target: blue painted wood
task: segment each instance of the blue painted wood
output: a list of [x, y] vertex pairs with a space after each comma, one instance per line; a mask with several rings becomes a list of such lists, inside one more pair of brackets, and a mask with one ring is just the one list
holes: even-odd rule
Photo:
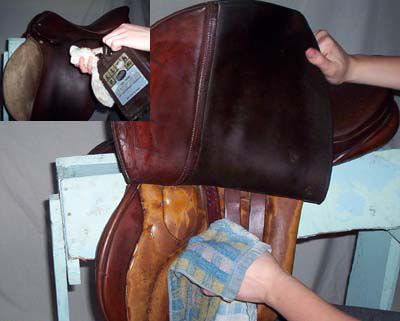
[[108, 154], [103, 154], [91, 155], [68, 157], [64, 157], [56, 159], [56, 167], [58, 180], [60, 180], [68, 178], [79, 177], [96, 176], [110, 174], [120, 174], [120, 171], [117, 160], [116, 155], [112, 153]]
[[62, 200], [68, 253], [70, 259], [94, 259], [97, 245], [105, 226], [113, 212], [122, 198], [126, 188], [126, 184], [121, 174], [109, 174], [105, 175], [66, 178], [60, 181], [60, 196]]
[[68, 283], [71, 285], [77, 285], [81, 283], [80, 267], [79, 260], [94, 259], [98, 241], [107, 222], [122, 196], [126, 185], [119, 170], [115, 154], [102, 154], [60, 158], [56, 159], [56, 168], [62, 208], [63, 225], [66, 237], [66, 247], [68, 255], [67, 262], [67, 267]]
[[400, 182], [400, 150], [387, 150], [373, 153], [348, 163], [335, 167], [333, 170], [330, 188], [326, 199], [322, 205], [304, 203], [299, 229], [299, 238], [306, 238], [314, 235], [354, 230], [377, 229], [395, 229], [400, 227]]
[[[9, 38], [7, 41], [7, 51], [4, 52], [3, 57], [3, 71], [8, 61], [11, 56], [20, 45], [24, 43], [26, 39], [24, 38]], [[2, 106], [3, 121], [9, 121], [10, 118], [6, 108], [4, 107], [6, 106]]]
[[366, 232], [359, 232], [358, 237], [352, 270], [350, 275], [346, 301], [346, 305], [374, 308], [385, 310], [390, 310], [392, 305], [398, 278], [400, 265], [400, 246], [396, 240], [386, 231], [370, 231]]
[[394, 300], [400, 269], [400, 245], [397, 240], [390, 235], [391, 237], [388, 253], [385, 272], [382, 289], [382, 294], [380, 304], [380, 308], [384, 310], [391, 310]]
[[55, 284], [56, 293], [57, 309], [58, 321], [69, 321], [69, 309], [66, 264], [66, 259], [65, 244], [61, 212], [61, 207], [58, 195], [51, 195], [49, 200], [50, 210], [50, 220], [51, 226], [52, 246], [53, 260]]
[[400, 243], [400, 229], [395, 229], [397, 230], [390, 230], [388, 231], [395, 240]]
[[[81, 283], [80, 263], [79, 259], [72, 259], [67, 256], [67, 260], [66, 258], [67, 274], [68, 284], [71, 285], [77, 285], [81, 284]], [[65, 244], [67, 252], [68, 256], [68, 248], [67, 241], [65, 238]]]

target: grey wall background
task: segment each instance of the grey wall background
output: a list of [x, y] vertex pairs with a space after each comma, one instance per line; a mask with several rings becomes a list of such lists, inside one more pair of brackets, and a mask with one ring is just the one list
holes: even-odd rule
[[[57, 157], [86, 154], [93, 146], [105, 139], [106, 135], [103, 123], [13, 123], [0, 125], [0, 321], [54, 321], [54, 296], [50, 263], [48, 258], [49, 242], [47, 199], [49, 195], [56, 192], [52, 165]], [[396, 0], [335, 0], [277, 0], [273, 2], [298, 9], [305, 14], [313, 29], [327, 28], [349, 52], [356, 52], [400, 55], [400, 40], [397, 34], [400, 24], [400, 2]], [[295, 266], [295, 275], [331, 303], [343, 303], [344, 296], [354, 245], [354, 235], [346, 235], [305, 241], [298, 245]], [[128, 3], [138, 9], [131, 14], [139, 14], [142, 3], [137, 1], [79, 0], [42, 0], [38, 1], [24, 0], [0, 0], [0, 45], [2, 50], [5, 39], [10, 36], [19, 36], [34, 15], [46, 9], [56, 11], [72, 21], [82, 24], [89, 23], [111, 8]], [[92, 267], [88, 263], [83, 269], [83, 285], [76, 287], [70, 291], [71, 321], [100, 321], [92, 291]], [[201, 1], [191, 0], [151, 0], [151, 18], [153, 22], [174, 11]]]
[[[400, 26], [400, 1], [396, 0], [300, 0], [268, 0], [271, 2], [298, 10], [304, 14], [313, 30], [327, 29], [349, 53], [356, 53], [390, 55], [400, 55], [400, 40], [398, 33]], [[298, 278], [328, 301], [340, 304], [344, 302], [347, 281], [351, 264], [355, 241], [355, 235], [343, 235], [334, 237], [314, 239], [298, 243], [295, 263], [294, 274]], [[151, 0], [151, 13], [150, 18], [151, 24], [177, 10], [202, 2], [201, 0]], [[399, 134], [390, 145], [399, 146], [400, 139]], [[394, 308], [400, 309], [400, 300], [395, 301]], [[268, 41], [268, 39], [260, 39], [260, 41]], [[400, 298], [400, 292], [396, 296]]]
[[[55, 183], [54, 162], [57, 157], [87, 154], [95, 145], [105, 140], [106, 135], [105, 126], [103, 122], [44, 123], [0, 123], [0, 295], [0, 321], [57, 321], [53, 316], [55, 311], [53, 278], [51, 266], [52, 260], [48, 257], [51, 253], [49, 233], [48, 196], [57, 192]], [[90, 290], [96, 289], [88, 285], [93, 279], [91, 265], [82, 268], [83, 276], [83, 286], [74, 288], [70, 293], [71, 311], [71, 320], [77, 321], [102, 320], [96, 315]]]

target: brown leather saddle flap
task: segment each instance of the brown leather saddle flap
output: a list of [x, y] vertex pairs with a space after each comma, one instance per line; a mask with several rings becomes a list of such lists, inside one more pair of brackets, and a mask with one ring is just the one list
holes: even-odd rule
[[304, 17], [296, 11], [267, 3], [255, 1], [222, 1], [202, 4], [177, 12], [152, 26], [151, 85], [151, 120], [149, 124], [116, 124], [114, 132], [116, 148], [128, 177], [134, 182], [168, 185], [212, 185], [320, 202], [324, 199], [328, 187], [332, 163], [332, 126], [327, 85], [318, 69], [307, 62], [304, 52], [309, 47], [317, 47], [314, 37]]

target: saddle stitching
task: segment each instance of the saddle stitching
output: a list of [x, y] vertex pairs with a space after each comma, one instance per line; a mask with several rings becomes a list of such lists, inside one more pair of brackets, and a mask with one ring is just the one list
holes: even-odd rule
[[[188, 178], [193, 171], [195, 164], [197, 164], [200, 147], [199, 141], [201, 138], [204, 120], [204, 114], [206, 106], [207, 97], [207, 92], [209, 81], [209, 76], [211, 72], [212, 65], [212, 61], [210, 58], [214, 56], [215, 42], [214, 40], [216, 31], [216, 12], [215, 7], [208, 2], [206, 14], [204, 20], [209, 23], [204, 23], [203, 38], [203, 43], [205, 43], [205, 48], [204, 53], [198, 68], [199, 80], [196, 90], [196, 97], [197, 97], [194, 115], [193, 125], [192, 129], [191, 142], [182, 172], [178, 179], [174, 184], [175, 185], [183, 184]], [[198, 146], [197, 155], [194, 150]]]

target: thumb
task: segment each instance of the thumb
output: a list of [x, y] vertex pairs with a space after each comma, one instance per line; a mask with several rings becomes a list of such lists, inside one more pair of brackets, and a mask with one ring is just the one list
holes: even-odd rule
[[332, 66], [332, 62], [327, 58], [319, 51], [313, 48], [309, 48], [306, 52], [306, 56], [309, 62], [318, 67], [325, 75], [329, 74], [330, 70]]

